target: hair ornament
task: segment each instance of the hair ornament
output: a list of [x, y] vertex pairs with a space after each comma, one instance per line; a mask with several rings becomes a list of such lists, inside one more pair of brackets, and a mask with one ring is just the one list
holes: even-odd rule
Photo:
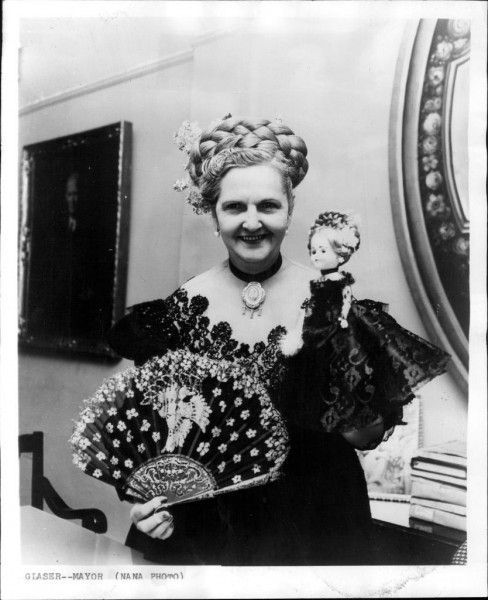
[[[205, 202], [201, 193], [198, 187], [194, 185], [188, 173], [189, 165], [188, 161], [184, 167], [186, 172], [185, 176], [177, 180], [173, 185], [173, 189], [179, 192], [187, 191], [186, 200], [192, 207], [195, 214], [202, 214], [210, 211], [210, 206]], [[201, 129], [196, 122], [192, 122], [185, 120], [173, 137], [177, 147], [180, 151], [185, 152], [189, 158], [193, 145], [199, 142], [202, 133]]]

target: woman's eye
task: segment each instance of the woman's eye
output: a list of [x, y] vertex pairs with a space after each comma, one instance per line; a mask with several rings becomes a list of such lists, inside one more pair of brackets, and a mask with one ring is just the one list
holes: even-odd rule
[[275, 202], [267, 201], [260, 203], [259, 208], [264, 211], [270, 211], [278, 209], [279, 207]]
[[242, 204], [238, 202], [231, 202], [226, 204], [225, 203], [224, 210], [232, 212], [236, 212], [244, 210], [244, 208]]
[[316, 250], [312, 250], [311, 254], [314, 255], [316, 254]]

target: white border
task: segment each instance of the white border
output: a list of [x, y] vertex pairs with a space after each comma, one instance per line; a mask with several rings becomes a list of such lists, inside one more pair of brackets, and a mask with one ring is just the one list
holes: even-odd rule
[[162, 584], [146, 582], [143, 587], [137, 581], [120, 584], [107, 578], [104, 582], [86, 582], [80, 588], [73, 583], [54, 585], [48, 581], [28, 585], [23, 576], [26, 570], [20, 563], [18, 503], [17, 417], [16, 278], [18, 170], [17, 125], [17, 24], [21, 17], [76, 16], [169, 16], [185, 20], [205, 13], [219, 15], [225, 20], [254, 17], [263, 32], [274, 27], [293, 27], [293, 18], [362, 18], [373, 19], [424, 17], [472, 18], [472, 40], [479, 51], [472, 54], [473, 92], [471, 96], [470, 147], [470, 196], [481, 199], [485, 197], [486, 155], [485, 143], [486, 105], [486, 2], [217, 2], [115, 2], [39, 2], [7, 0], [4, 4], [2, 139], [3, 148], [9, 148], [2, 153], [2, 189], [1, 290], [2, 308], [1, 325], [2, 339], [0, 372], [2, 389], [2, 514], [3, 524], [2, 547], [2, 594], [4, 598], [78, 598], [243, 597], [325, 597], [350, 596], [357, 597], [486, 596], [486, 352], [484, 334], [486, 330], [486, 210], [481, 200], [471, 216], [472, 260], [471, 298], [472, 302], [470, 389], [468, 449], [470, 481], [468, 535], [470, 547], [468, 567], [408, 567], [264, 568], [258, 569], [242, 568], [184, 567], [184, 581]]

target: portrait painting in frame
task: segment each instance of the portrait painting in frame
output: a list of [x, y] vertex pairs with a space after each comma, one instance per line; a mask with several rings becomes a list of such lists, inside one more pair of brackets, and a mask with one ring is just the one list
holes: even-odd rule
[[131, 123], [123, 121], [87, 131], [28, 145], [23, 148], [19, 254], [19, 342], [22, 349], [52, 351], [110, 359], [117, 358], [105, 340], [109, 328], [123, 315], [125, 304], [130, 198]]

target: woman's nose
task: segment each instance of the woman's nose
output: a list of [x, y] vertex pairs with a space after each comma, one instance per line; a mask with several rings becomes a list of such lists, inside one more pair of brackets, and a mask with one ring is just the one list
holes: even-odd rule
[[255, 207], [249, 207], [245, 214], [245, 218], [243, 224], [244, 228], [249, 231], [255, 231], [261, 228], [261, 223], [258, 212]]

